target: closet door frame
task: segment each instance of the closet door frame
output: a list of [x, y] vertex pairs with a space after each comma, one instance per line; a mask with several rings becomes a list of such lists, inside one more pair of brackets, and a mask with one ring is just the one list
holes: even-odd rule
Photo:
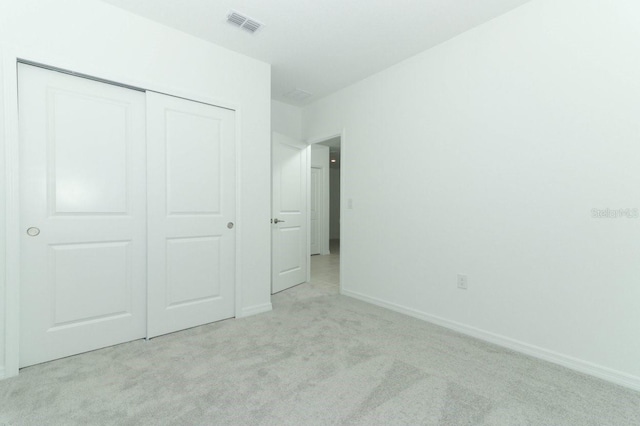
[[[4, 319], [0, 317], [0, 323], [4, 336], [4, 353], [0, 354], [0, 380], [18, 375], [19, 367], [20, 291], [20, 203], [19, 158], [18, 83], [17, 64], [23, 63], [95, 79], [100, 81], [145, 91], [152, 91], [216, 106], [235, 111], [235, 129], [236, 133], [235, 156], [236, 178], [235, 189], [236, 193], [235, 276], [235, 317], [240, 317], [242, 312], [242, 289], [240, 284], [242, 265], [242, 216], [241, 201], [242, 197], [240, 173], [241, 169], [241, 145], [242, 137], [240, 125], [242, 118], [242, 111], [239, 105], [220, 99], [214, 99], [195, 93], [189, 93], [170, 87], [135, 80], [111, 73], [101, 68], [90, 68], [85, 64], [40, 51], [18, 50], [0, 46], [0, 138], [0, 185], [4, 190], [0, 195], [0, 242], [5, 241], [4, 245], [0, 243], [0, 303], [3, 303]], [[0, 351], [3, 343], [0, 339]], [[2, 364], [4, 358], [4, 369]]]

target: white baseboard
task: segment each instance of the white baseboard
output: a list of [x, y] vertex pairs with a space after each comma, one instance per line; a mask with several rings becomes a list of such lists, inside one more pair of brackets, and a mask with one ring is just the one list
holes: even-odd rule
[[240, 315], [238, 316], [239, 318], [246, 317], [259, 314], [261, 313], [268, 312], [272, 310], [272, 304], [270, 303], [265, 303], [267, 304], [258, 305], [250, 307], [244, 308], [242, 310]]
[[635, 390], [640, 392], [640, 377], [631, 375], [585, 361], [532, 345], [473, 327], [422, 312], [417, 310], [381, 300], [348, 290], [342, 289], [340, 293], [344, 295], [426, 321], [461, 333], [482, 340], [543, 360], [554, 363], [579, 372], [589, 375]]

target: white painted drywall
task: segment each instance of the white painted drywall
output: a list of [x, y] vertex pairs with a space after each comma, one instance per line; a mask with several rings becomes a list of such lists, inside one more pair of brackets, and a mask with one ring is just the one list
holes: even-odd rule
[[329, 147], [322, 145], [317, 144], [313, 144], [311, 147], [311, 167], [324, 168], [329, 168]]
[[[0, 4], [0, 41], [3, 53], [13, 52], [20, 57], [100, 77], [184, 96], [215, 101], [237, 108], [241, 168], [238, 172], [241, 185], [239, 214], [237, 218], [241, 249], [238, 291], [242, 294], [238, 317], [270, 309], [270, 108], [270, 66], [94, 0], [62, 0], [51, 2], [36, 0], [3, 0]], [[5, 335], [2, 323], [5, 313], [0, 306], [0, 370], [4, 364]], [[4, 223], [5, 206], [0, 206], [0, 223]], [[4, 176], [4, 161], [0, 161], [0, 176]], [[4, 294], [4, 282], [0, 282], [0, 294]], [[2, 71], [15, 72], [14, 68]]]
[[329, 164], [329, 147], [323, 145], [313, 144], [311, 147], [311, 167], [320, 168], [322, 171], [322, 202], [320, 219], [321, 221], [320, 232], [319, 247], [322, 255], [329, 254], [329, 199], [330, 195]]
[[329, 218], [330, 226], [330, 239], [340, 239], [340, 180], [341, 172], [340, 168], [330, 168], [330, 220]]
[[272, 100], [271, 105], [271, 115], [272, 131], [286, 135], [296, 140], [301, 141], [302, 139], [302, 109], [299, 107], [291, 105], [278, 101]]
[[[310, 139], [344, 131], [349, 154], [343, 173], [343, 200], [353, 199], [353, 210], [343, 209], [341, 280], [345, 293], [424, 318], [626, 385], [640, 389], [640, 219], [593, 219], [592, 208], [640, 208], [640, 12], [640, 3], [634, 0], [535, 0], [518, 9], [306, 107], [303, 111], [303, 134]], [[468, 273], [468, 291], [456, 289], [456, 273]]]

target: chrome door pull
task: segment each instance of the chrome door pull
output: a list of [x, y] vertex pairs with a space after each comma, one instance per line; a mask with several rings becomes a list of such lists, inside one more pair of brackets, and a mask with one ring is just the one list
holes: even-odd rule
[[274, 223], [277, 224], [277, 223], [286, 222], [283, 220], [279, 220], [277, 217], [275, 220], [274, 218]]

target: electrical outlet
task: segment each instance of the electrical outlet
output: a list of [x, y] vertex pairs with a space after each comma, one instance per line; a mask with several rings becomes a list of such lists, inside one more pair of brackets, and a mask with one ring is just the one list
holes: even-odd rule
[[458, 274], [457, 277], [457, 287], [460, 289], [467, 290], [468, 288], [468, 278], [466, 274]]

